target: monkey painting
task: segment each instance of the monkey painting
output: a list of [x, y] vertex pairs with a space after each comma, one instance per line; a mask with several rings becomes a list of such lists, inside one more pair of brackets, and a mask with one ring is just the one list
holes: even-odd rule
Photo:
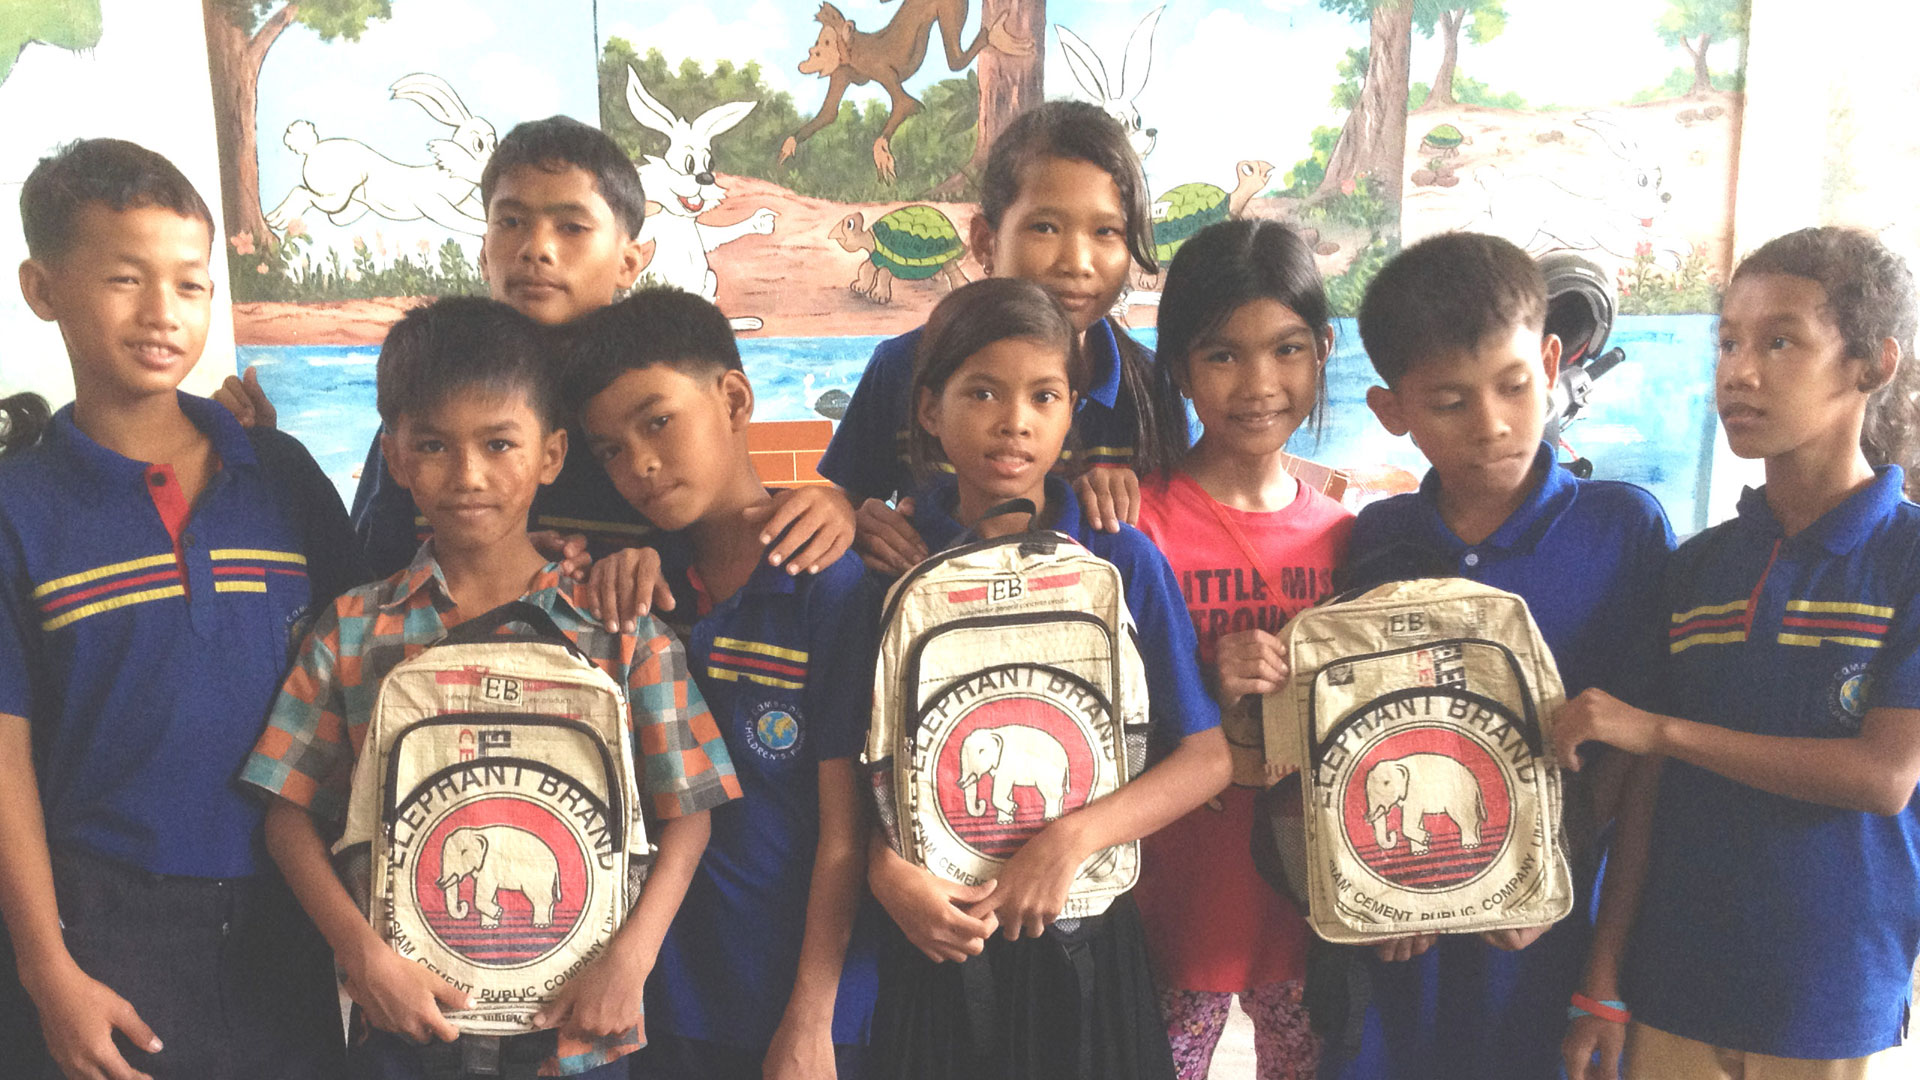
[[906, 118], [923, 106], [903, 89], [903, 82], [915, 74], [925, 59], [931, 26], [938, 22], [950, 70], [961, 71], [986, 47], [1011, 55], [1030, 55], [1033, 41], [1010, 30], [1004, 17], [989, 27], [983, 26], [970, 46], [962, 51], [959, 38], [968, 12], [968, 0], [902, 0], [902, 5], [883, 30], [863, 33], [831, 3], [823, 2], [815, 18], [822, 25], [817, 40], [799, 66], [800, 72], [829, 78], [825, 101], [817, 115], [784, 141], [775, 164], [791, 158], [800, 143], [835, 121], [847, 85], [876, 81], [890, 93], [890, 115], [873, 148], [873, 156], [879, 176], [888, 183], [895, 179], [894, 159], [889, 146], [890, 137]]

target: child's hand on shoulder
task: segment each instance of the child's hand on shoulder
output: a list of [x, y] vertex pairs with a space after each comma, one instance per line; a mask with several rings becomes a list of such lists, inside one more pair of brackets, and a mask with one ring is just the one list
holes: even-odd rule
[[1589, 688], [1563, 706], [1554, 714], [1552, 735], [1553, 753], [1563, 768], [1574, 772], [1582, 768], [1578, 750], [1583, 743], [1600, 742], [1637, 755], [1656, 753], [1664, 717], [1630, 706], [1602, 690]]
[[1072, 817], [1059, 819], [1030, 838], [1001, 869], [994, 894], [968, 910], [975, 916], [993, 915], [998, 920], [1005, 939], [1039, 938], [1065, 907], [1072, 882], [1086, 856], [1073, 836]]
[[772, 566], [785, 566], [790, 575], [805, 571], [816, 573], [838, 560], [854, 543], [856, 528], [855, 514], [846, 496], [836, 487], [829, 485], [808, 485], [778, 492], [766, 510], [760, 542], [773, 545], [766, 558]]
[[361, 1007], [369, 1023], [378, 1028], [398, 1034], [423, 1044], [433, 1040], [454, 1041], [460, 1033], [441, 1009], [464, 1009], [472, 1007], [466, 993], [420, 964], [404, 958], [386, 943], [369, 935], [364, 948], [346, 951], [338, 956], [346, 974], [346, 992]]
[[37, 1009], [47, 1050], [64, 1075], [71, 1077], [106, 1077], [115, 1080], [151, 1080], [148, 1074], [132, 1069], [113, 1041], [116, 1029], [149, 1054], [162, 1053], [163, 1044], [139, 1016], [132, 1005], [105, 984], [89, 976], [76, 965], [68, 963], [59, 974], [40, 980], [21, 972]]
[[869, 847], [868, 879], [870, 890], [913, 945], [934, 962], [960, 962], [983, 951], [985, 941], [1000, 925], [990, 913], [982, 917], [962, 908], [981, 903], [995, 892], [997, 883], [990, 881], [974, 886], [960, 885], [938, 877], [928, 870], [908, 862], [884, 842], [877, 841]]
[[214, 393], [211, 399], [226, 407], [243, 427], [250, 428], [274, 429], [277, 425], [277, 411], [259, 384], [256, 367], [250, 366], [244, 371], [244, 377], [228, 376]]
[[1111, 533], [1119, 532], [1121, 524], [1137, 525], [1141, 506], [1139, 478], [1131, 468], [1123, 466], [1094, 466], [1074, 481], [1074, 489], [1089, 525], [1094, 529]]
[[587, 575], [585, 585], [576, 594], [588, 614], [599, 621], [611, 632], [634, 632], [639, 618], [647, 616], [654, 609], [673, 611], [675, 601], [661, 571], [659, 552], [651, 548], [625, 548], [593, 563]]
[[929, 556], [927, 547], [910, 521], [913, 510], [913, 499], [904, 497], [896, 506], [889, 506], [884, 500], [868, 499], [862, 504], [856, 516], [856, 549], [869, 568], [895, 576], [903, 575]]
[[1234, 708], [1246, 696], [1273, 693], [1283, 688], [1290, 676], [1287, 647], [1283, 639], [1264, 630], [1252, 629], [1219, 637], [1216, 646], [1216, 670], [1218, 677], [1218, 700], [1223, 708]]
[[540, 1008], [532, 1019], [537, 1028], [558, 1027], [564, 1035], [586, 1041], [625, 1032], [643, 1024], [643, 990], [652, 965], [637, 962], [631, 952], [620, 947], [621, 938], [616, 937], [613, 945], [566, 983], [553, 999]]
[[542, 557], [558, 564], [562, 575], [577, 581], [586, 581], [589, 568], [593, 561], [587, 549], [587, 539], [583, 534], [575, 533], [564, 534], [556, 530], [538, 530], [528, 533], [528, 539]]

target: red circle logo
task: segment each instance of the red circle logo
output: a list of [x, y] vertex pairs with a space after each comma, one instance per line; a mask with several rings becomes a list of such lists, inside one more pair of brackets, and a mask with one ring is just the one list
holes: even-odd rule
[[1094, 785], [1095, 757], [1090, 733], [1059, 704], [1041, 697], [1012, 694], [981, 703], [956, 720], [935, 752], [935, 783], [940, 813], [950, 832], [971, 851], [990, 859], [1005, 859], [1052, 820], [1085, 804]]
[[572, 828], [549, 808], [524, 797], [497, 795], [466, 802], [444, 815], [423, 837], [413, 873], [414, 900], [430, 932], [446, 948], [477, 965], [504, 968], [524, 966], [554, 953], [578, 929], [587, 898], [587, 852]]
[[1422, 725], [1397, 729], [1362, 752], [1346, 776], [1342, 796], [1342, 819], [1349, 847], [1372, 873], [1391, 885], [1417, 891], [1442, 893], [1474, 881], [1499, 857], [1507, 842], [1511, 821], [1511, 795], [1503, 768], [1483, 744], [1458, 728]]

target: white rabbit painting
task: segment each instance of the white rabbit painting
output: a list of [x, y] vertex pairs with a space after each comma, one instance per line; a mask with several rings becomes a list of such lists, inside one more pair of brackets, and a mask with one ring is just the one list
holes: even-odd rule
[[[639, 125], [667, 137], [669, 146], [663, 155], [646, 155], [637, 169], [647, 198], [660, 212], [648, 212], [640, 234], [641, 242], [655, 245], [645, 272], [659, 281], [715, 301], [718, 282], [706, 254], [744, 235], [773, 233], [776, 213], [763, 207], [737, 223], [710, 226], [697, 218], [720, 204], [726, 195], [712, 173], [712, 140], [737, 125], [757, 106], [755, 101], [736, 101], [718, 105], [687, 122], [648, 93], [635, 72], [629, 68], [626, 92], [628, 106]], [[736, 330], [759, 330], [763, 321], [752, 316], [730, 319]]]
[[1474, 179], [1486, 193], [1485, 209], [1466, 227], [1499, 235], [1535, 253], [1556, 249], [1604, 252], [1621, 259], [1632, 259], [1644, 243], [1662, 263], [1678, 267], [1685, 258], [1684, 243], [1657, 232], [1673, 198], [1664, 186], [1663, 167], [1617, 119], [1590, 111], [1572, 123], [1596, 136], [1612, 158], [1589, 175], [1551, 177], [1539, 174], [1508, 174], [1491, 165], [1475, 171]]
[[304, 119], [291, 122], [282, 136], [286, 147], [303, 157], [301, 180], [266, 217], [267, 225], [282, 233], [293, 220], [316, 209], [335, 225], [346, 226], [369, 212], [391, 221], [428, 220], [451, 231], [480, 237], [485, 231], [485, 211], [477, 194], [481, 174], [497, 143], [496, 129], [487, 120], [473, 116], [454, 89], [442, 78], [430, 73], [412, 73], [399, 78], [389, 88], [392, 99], [416, 102], [429, 116], [453, 129], [449, 137], [428, 141], [433, 163], [413, 165], [399, 163], [357, 139], [338, 137], [321, 138], [314, 124]]
[[1081, 89], [1122, 125], [1136, 154], [1144, 158], [1153, 150], [1158, 130], [1144, 125], [1137, 101], [1146, 85], [1151, 66], [1157, 25], [1165, 9], [1164, 5], [1148, 12], [1135, 27], [1129, 37], [1119, 69], [1117, 82], [1110, 79], [1107, 69], [1093, 49], [1076, 33], [1064, 25], [1056, 23], [1055, 28], [1068, 68]]

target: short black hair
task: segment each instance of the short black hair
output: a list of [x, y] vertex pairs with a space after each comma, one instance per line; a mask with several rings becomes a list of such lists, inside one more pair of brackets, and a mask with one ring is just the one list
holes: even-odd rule
[[626, 372], [664, 365], [693, 378], [716, 377], [724, 371], [744, 371], [731, 324], [714, 304], [700, 296], [670, 287], [637, 289], [625, 299], [589, 313], [563, 329], [568, 357], [565, 393], [568, 410], [577, 417], [593, 399]]
[[637, 238], [645, 217], [645, 198], [635, 166], [610, 136], [601, 130], [562, 114], [517, 124], [499, 142], [483, 170], [480, 183], [483, 207], [490, 213], [492, 197], [502, 177], [511, 169], [526, 166], [553, 173], [569, 168], [581, 168], [594, 178], [596, 189], [631, 238]]
[[524, 392], [528, 403], [548, 431], [561, 426], [562, 417], [556, 375], [547, 355], [551, 345], [544, 328], [509, 306], [483, 297], [447, 297], [408, 311], [389, 331], [379, 355], [376, 375], [378, 412], [387, 431], [394, 432], [403, 418], [421, 416], [460, 393], [476, 389], [497, 393]]
[[117, 212], [139, 208], [160, 207], [207, 224], [210, 245], [215, 225], [206, 203], [188, 179], [166, 157], [129, 141], [104, 137], [72, 141], [38, 163], [25, 180], [20, 194], [20, 210], [29, 256], [41, 260], [54, 260], [65, 254], [73, 243], [76, 218], [85, 205], [98, 202]]
[[1358, 316], [1359, 331], [1367, 354], [1381, 379], [1392, 389], [1413, 366], [1447, 352], [1475, 348], [1492, 333], [1508, 333], [1521, 326], [1544, 334], [1547, 301], [1545, 279], [1536, 262], [1515, 244], [1495, 236], [1466, 232], [1451, 232], [1428, 237], [1402, 251], [1380, 270], [1366, 291]]

